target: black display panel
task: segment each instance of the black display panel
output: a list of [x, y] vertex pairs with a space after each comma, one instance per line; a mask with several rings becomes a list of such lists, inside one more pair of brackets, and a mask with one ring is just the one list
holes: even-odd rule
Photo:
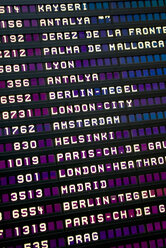
[[28, 0], [18, 1], [1, 0], [0, 7], [0, 203], [0, 247], [5, 248], [105, 247], [114, 248], [153, 248], [166, 247], [166, 217], [165, 204], [166, 188], [165, 184], [166, 176], [166, 141], [165, 137], [166, 99], [166, 0], [124, 1], [97, 1], [76, 1]]

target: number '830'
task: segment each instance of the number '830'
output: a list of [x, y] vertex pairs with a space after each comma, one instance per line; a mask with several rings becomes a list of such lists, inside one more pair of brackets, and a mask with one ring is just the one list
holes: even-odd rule
[[21, 150], [21, 149], [25, 150], [29, 149], [33, 149], [37, 148], [37, 142], [34, 140], [30, 140], [32, 141], [27, 142], [29, 141], [24, 141], [20, 143], [21, 142], [15, 142], [14, 145], [14, 150], [17, 151]]

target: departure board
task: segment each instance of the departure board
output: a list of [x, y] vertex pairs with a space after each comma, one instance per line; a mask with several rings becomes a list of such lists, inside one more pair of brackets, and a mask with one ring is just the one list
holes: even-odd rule
[[166, 248], [166, 97], [166, 0], [130, 0], [126, 1], [114, 0], [43, 0], [0, 0], [0, 7], [0, 248], [59, 248], [63, 247], [124, 248]]

